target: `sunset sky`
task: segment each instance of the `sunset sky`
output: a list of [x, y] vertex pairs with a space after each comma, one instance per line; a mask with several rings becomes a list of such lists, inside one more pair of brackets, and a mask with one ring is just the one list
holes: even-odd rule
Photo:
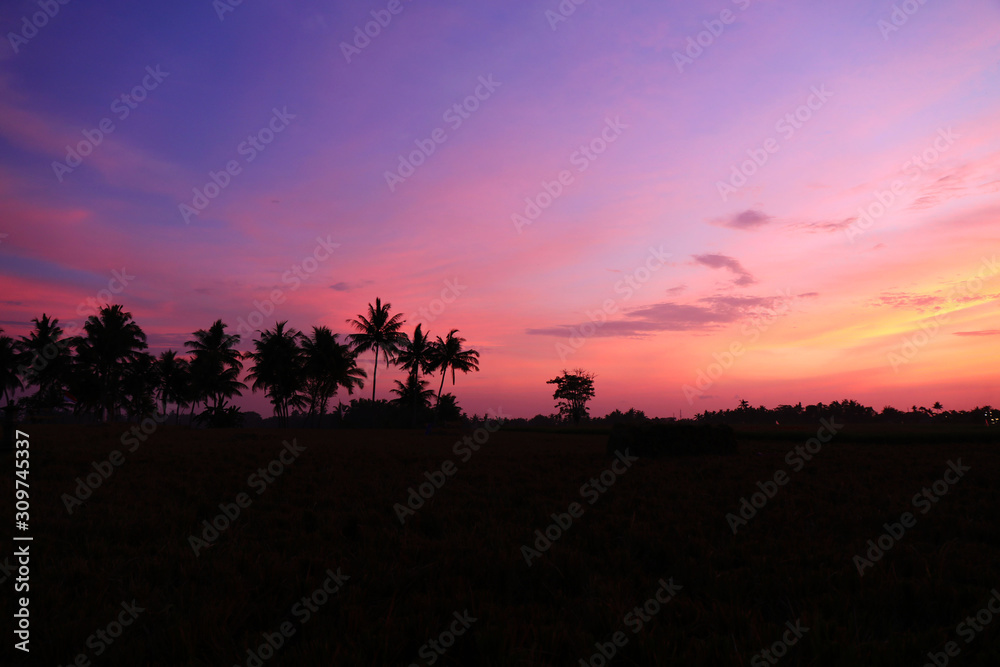
[[[262, 309], [265, 328], [282, 319], [300, 331], [323, 324], [340, 333], [378, 297], [437, 336], [453, 328], [481, 353], [481, 371], [445, 385], [469, 414], [499, 409], [513, 417], [555, 412], [550, 378], [579, 366], [598, 375], [591, 415], [634, 407], [660, 417], [733, 407], [742, 397], [754, 405], [855, 399], [878, 408], [943, 403], [946, 409], [1000, 404], [1000, 2], [859, 1], [800, 3], [754, 0], [702, 2], [443, 2], [402, 0], [348, 3], [204, 0], [184, 3], [76, 2], [46, 18], [36, 2], [5, 2], [0, 51], [0, 323], [7, 335], [24, 335], [42, 312], [80, 326], [94, 298], [123, 304], [149, 335], [151, 353], [175, 348], [220, 317], [233, 328]], [[247, 393], [238, 404], [270, 415], [267, 398]], [[395, 370], [379, 374], [378, 395], [387, 399]]]

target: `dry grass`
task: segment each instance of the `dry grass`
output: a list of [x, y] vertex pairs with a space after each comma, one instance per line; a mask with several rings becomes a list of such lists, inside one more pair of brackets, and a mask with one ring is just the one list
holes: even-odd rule
[[[576, 665], [620, 629], [630, 638], [614, 665], [748, 665], [752, 656], [781, 637], [785, 621], [800, 619], [810, 630], [779, 665], [919, 665], [951, 639], [963, 648], [953, 665], [1000, 665], [997, 620], [968, 645], [955, 634], [955, 625], [981, 608], [1000, 581], [1000, 450], [989, 444], [885, 446], [831, 442], [734, 537], [725, 518], [760, 480], [772, 478], [793, 442], [743, 441], [738, 455], [639, 461], [591, 506], [580, 496], [579, 487], [608, 467], [603, 435], [498, 432], [465, 464], [450, 451], [458, 435], [381, 431], [191, 430], [162, 426], [70, 517], [60, 499], [91, 466], [120, 446], [121, 427], [31, 426], [33, 664], [68, 664], [82, 652], [96, 665], [247, 665], [247, 651], [288, 620], [297, 631], [266, 665], [410, 665], [425, 642], [449, 626], [454, 611], [468, 610], [479, 619], [436, 665]], [[941, 476], [951, 458], [973, 467], [862, 579], [851, 560], [904, 511], [913, 511], [911, 496]], [[254, 500], [212, 546], [195, 558], [187, 538], [243, 491]], [[574, 500], [585, 507], [584, 515], [529, 568], [519, 550]], [[392, 507], [449, 458], [459, 471], [402, 527]], [[86, 638], [114, 618], [121, 602], [135, 599], [146, 611], [103, 655], [96, 658]], [[294, 438], [308, 449], [259, 496], [247, 484], [247, 476], [276, 457], [284, 440]], [[622, 618], [671, 577], [684, 589], [635, 635]], [[304, 625], [290, 610], [339, 567], [351, 580]], [[12, 457], [7, 456], [0, 491], [5, 521], [13, 520]], [[3, 656], [13, 656], [9, 633]]]

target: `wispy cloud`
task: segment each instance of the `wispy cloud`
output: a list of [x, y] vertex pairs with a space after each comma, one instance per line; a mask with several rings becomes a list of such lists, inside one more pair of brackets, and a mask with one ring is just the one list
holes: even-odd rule
[[342, 292], [347, 292], [362, 288], [374, 283], [372, 280], [362, 280], [364, 281], [346, 282], [340, 282], [330, 285], [330, 289]]
[[739, 261], [731, 257], [720, 254], [705, 254], [692, 256], [697, 263], [715, 269], [725, 269], [731, 272], [735, 277], [734, 284], [738, 286], [746, 286], [751, 285], [757, 282], [755, 278], [741, 265]]
[[[787, 298], [778, 296], [768, 297], [727, 295], [716, 295], [699, 299], [693, 303], [662, 302], [637, 308], [624, 314], [624, 319], [606, 322], [596, 329], [593, 337], [643, 337], [660, 332], [677, 331], [713, 331], [740, 321], [780, 311], [787, 307]], [[558, 325], [549, 327], [526, 329], [529, 335], [567, 337], [581, 325]], [[805, 293], [799, 297], [811, 297], [817, 293]]]
[[951, 292], [940, 289], [933, 292], [922, 294], [903, 292], [884, 292], [870, 301], [869, 305], [877, 307], [887, 307], [901, 309], [912, 309], [921, 312], [928, 309], [937, 310], [950, 303], [955, 304], [970, 304], [988, 301], [1000, 298], [1000, 294], [983, 293], [975, 294], [955, 294]]
[[758, 210], [750, 209], [727, 217], [717, 218], [711, 223], [718, 225], [736, 229], [747, 230], [752, 230], [757, 229], [769, 223], [773, 218]]
[[790, 230], [801, 230], [810, 233], [826, 233], [841, 232], [855, 222], [856, 217], [852, 217], [837, 221], [820, 221], [793, 223], [787, 226]]

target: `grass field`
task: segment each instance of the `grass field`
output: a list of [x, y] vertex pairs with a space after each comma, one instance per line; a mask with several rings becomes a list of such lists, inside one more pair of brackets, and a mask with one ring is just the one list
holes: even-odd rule
[[[556, 665], [605, 664], [596, 643], [616, 652], [609, 665], [772, 665], [759, 653], [777, 643], [778, 665], [924, 665], [930, 652], [961, 666], [1000, 664], [1000, 615], [981, 613], [976, 632], [960, 624], [984, 609], [1000, 583], [1000, 445], [957, 437], [953, 444], [850, 442], [850, 425], [802, 464], [785, 455], [812, 434], [742, 437], [738, 455], [638, 461], [612, 469], [602, 434], [480, 431], [481, 449], [453, 448], [463, 434], [356, 430], [194, 430], [163, 425], [132, 451], [120, 441], [125, 426], [30, 426], [31, 550], [31, 661], [32, 665]], [[124, 459], [86, 500], [67, 511], [65, 497], [115, 449]], [[907, 511], [916, 521], [860, 576], [855, 559]], [[441, 468], [444, 482], [402, 525], [394, 506]], [[574, 503], [572, 523], [528, 564], [522, 550]], [[4, 573], [5, 665], [23, 658], [12, 646], [13, 573]], [[759, 489], [758, 481], [774, 493], [734, 534], [731, 515]], [[4, 521], [13, 524], [14, 456], [6, 453], [0, 491]], [[220, 503], [241, 511], [214, 539], [202, 522], [221, 515]], [[292, 441], [303, 450], [279, 464], [266, 469]], [[122, 615], [130, 624], [114, 639], [108, 626]], [[963, 472], [944, 475], [960, 458]], [[927, 486], [930, 496], [913, 500]]]

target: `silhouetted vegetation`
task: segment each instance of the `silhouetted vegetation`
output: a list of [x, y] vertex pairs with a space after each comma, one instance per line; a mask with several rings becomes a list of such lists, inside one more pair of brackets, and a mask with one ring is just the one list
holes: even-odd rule
[[887, 405], [879, 412], [854, 400], [846, 400], [804, 406], [800, 403], [794, 405], [782, 405], [769, 409], [763, 406], [753, 408], [744, 400], [738, 407], [730, 410], [708, 411], [696, 415], [695, 420], [718, 423], [773, 424], [812, 424], [822, 417], [833, 416], [843, 421], [855, 423], [912, 424], [974, 424], [985, 425], [991, 420], [992, 410], [990, 406], [976, 407], [969, 411], [945, 410], [939, 401], [931, 408], [912, 406], [911, 410], [905, 412]]
[[557, 405], [560, 415], [571, 420], [576, 424], [590, 415], [585, 404], [595, 395], [594, 382], [595, 375], [582, 369], [575, 369], [572, 374], [564, 370], [562, 375], [547, 381], [547, 384], [555, 384], [557, 387], [552, 397], [558, 401]]
[[[250, 422], [270, 425], [271, 421], [244, 413], [231, 402], [249, 388], [241, 379], [247, 361], [246, 378], [252, 392], [263, 392], [272, 403], [275, 425], [382, 425], [411, 426], [436, 420], [457, 421], [464, 417], [453, 396], [441, 393], [449, 369], [454, 383], [456, 371], [479, 371], [477, 351], [463, 348], [464, 341], [453, 328], [444, 339], [433, 340], [418, 324], [412, 339], [402, 333], [403, 318], [390, 313], [390, 304], [377, 299], [366, 315], [349, 321], [358, 331], [343, 343], [328, 327], [313, 327], [310, 335], [287, 327], [287, 320], [258, 332], [250, 351], [240, 352], [241, 335], [228, 333], [228, 325], [218, 319], [207, 329], [198, 329], [185, 344], [187, 355], [168, 349], [157, 358], [147, 353], [147, 335], [121, 305], [107, 305], [88, 318], [77, 336], [65, 337], [57, 319], [44, 314], [33, 320], [33, 331], [17, 340], [0, 334], [0, 400], [11, 424], [20, 415], [48, 421], [138, 421], [174, 406], [174, 423], [210, 427], [235, 427]], [[368, 374], [356, 364], [359, 353], [374, 350], [376, 366], [372, 376], [373, 398], [367, 403], [353, 401], [327, 419], [328, 406], [341, 388], [349, 394], [363, 387]], [[373, 400], [379, 354], [386, 364], [400, 363], [409, 373], [405, 382], [396, 381], [393, 402]], [[432, 408], [435, 393], [419, 375], [441, 371], [441, 382]], [[405, 409], [408, 419], [398, 417]]]

